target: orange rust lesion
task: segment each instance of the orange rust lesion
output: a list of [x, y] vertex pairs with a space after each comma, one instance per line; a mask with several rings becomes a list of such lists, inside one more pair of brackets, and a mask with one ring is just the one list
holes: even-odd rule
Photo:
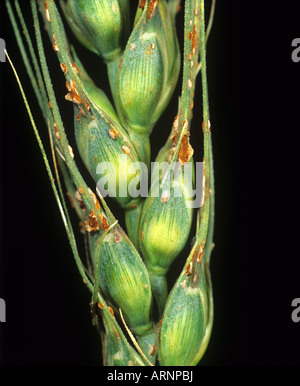
[[[104, 231], [109, 228], [109, 225], [107, 220], [106, 217], [105, 217], [100, 213], [99, 212], [100, 222], [101, 230]], [[99, 211], [100, 209], [100, 205], [98, 199], [96, 205], [96, 206]]]
[[124, 145], [121, 147], [124, 153], [128, 155], [129, 153], [130, 155], [130, 150], [128, 146]]
[[87, 111], [89, 112], [91, 108], [86, 98], [84, 101], [84, 105]]
[[116, 329], [114, 329], [114, 332], [116, 336], [117, 340], [120, 340], [120, 338], [118, 333]]
[[[89, 189], [89, 191], [93, 198], [93, 200], [98, 211], [99, 209], [100, 211], [100, 204], [95, 193]], [[102, 220], [101, 216], [102, 217], [101, 213], [100, 212], [100, 220]]]
[[46, 18], [48, 22], [51, 22], [50, 15], [48, 7], [46, 0], [44, 0], [45, 14]]
[[194, 151], [189, 141], [189, 133], [187, 133], [183, 135], [182, 140], [180, 146], [178, 157], [179, 161], [182, 166], [187, 162], [189, 162], [190, 159], [193, 155]]
[[50, 108], [51, 109], [52, 109], [52, 105], [50, 101], [49, 100], [48, 104]]
[[157, 350], [157, 348], [153, 342], [150, 347], [149, 354], [151, 356], [153, 356]]
[[193, 262], [192, 260], [185, 268], [185, 274], [188, 276], [192, 274]]
[[68, 70], [67, 71], [67, 67], [64, 63], [60, 63], [60, 66], [63, 73], [66, 74]]
[[139, 6], [138, 4], [139, 8], [144, 9], [146, 0], [139, 0]]
[[100, 210], [100, 204], [97, 198], [95, 204], [97, 209]]
[[198, 280], [199, 276], [199, 274], [197, 271], [194, 275], [193, 279], [193, 283], [196, 284]]
[[203, 133], [208, 132], [206, 133], [211, 134], [211, 125], [209, 120], [207, 121], [203, 121], [202, 125], [202, 129]]
[[158, 0], [150, 0], [149, 4], [148, 13], [148, 18], [150, 21], [158, 4]]
[[109, 228], [109, 226], [106, 218], [104, 217], [102, 217], [101, 224], [101, 230], [104, 231]]
[[112, 5], [113, 12], [116, 13], [117, 13], [117, 8], [114, 2]]
[[144, 49], [144, 55], [148, 55], [146, 56], [151, 55], [152, 55], [153, 52], [151, 48], [151, 44], [149, 48], [148, 46], [147, 50], [145, 46]]
[[82, 190], [80, 193], [80, 187], [79, 190], [78, 189], [75, 193], [75, 198], [77, 202], [78, 202], [81, 209], [85, 209], [85, 205], [81, 195], [82, 194]]
[[53, 33], [53, 41], [52, 45], [53, 49], [55, 52], [59, 52], [59, 49], [56, 41], [56, 37]]
[[193, 26], [192, 39], [192, 54], [194, 55], [196, 50], [197, 40], [197, 26], [195, 25]]
[[80, 72], [79, 68], [78, 67], [75, 62], [73, 62], [71, 63], [73, 68], [78, 75]]
[[118, 139], [117, 138], [117, 133], [116, 129], [112, 128], [113, 129], [109, 129], [109, 136], [114, 140]]
[[66, 87], [68, 91], [68, 93], [65, 97], [65, 99], [74, 103], [81, 106], [82, 102], [81, 98], [77, 90], [75, 82], [72, 80], [70, 80], [70, 83], [66, 82]]
[[87, 231], [89, 232], [96, 231], [94, 232], [99, 231], [99, 224], [95, 214], [93, 210], [92, 209], [88, 216], [88, 220], [85, 221], [85, 226]]
[[112, 308], [113, 307], [108, 306], [108, 309], [111, 315], [114, 317], [114, 312]]
[[101, 302], [98, 303], [98, 308], [102, 310], [104, 307], [103, 303]]
[[197, 254], [197, 260], [196, 258], [197, 263], [201, 263], [200, 262], [204, 254], [204, 245], [201, 245], [199, 248], [199, 250]]
[[62, 139], [61, 138], [61, 136], [60, 136], [56, 122], [54, 122], [54, 125], [55, 135], [58, 140]]

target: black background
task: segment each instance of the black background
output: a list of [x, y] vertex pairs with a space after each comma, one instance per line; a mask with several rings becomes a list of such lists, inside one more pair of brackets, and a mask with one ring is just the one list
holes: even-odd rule
[[[216, 188], [216, 206], [215, 249], [212, 255], [211, 268], [214, 291], [215, 319], [211, 342], [199, 366], [231, 365], [298, 365], [300, 361], [300, 323], [293, 323], [291, 316], [293, 298], [300, 297], [299, 278], [299, 206], [298, 202], [299, 120], [300, 63], [294, 63], [291, 58], [293, 38], [300, 37], [300, 4], [298, 0], [284, 2], [264, 1], [217, 1], [215, 20], [208, 44], [208, 77], [214, 153]], [[89, 304], [90, 296], [77, 271], [37, 144], [17, 86], [8, 63], [0, 63], [1, 181], [1, 260], [0, 295], [7, 303], [7, 322], [0, 325], [0, 362], [5, 365], [101, 365], [100, 339], [91, 324]], [[22, 79], [23, 84], [47, 150], [49, 151], [47, 132], [19, 54], [3, 1], [0, 2], [0, 36], [5, 39], [7, 48]], [[176, 101], [181, 89], [179, 84], [170, 105], [152, 135], [153, 158], [166, 139], [176, 112]], [[60, 106], [72, 140], [72, 105], [64, 100], [65, 91], [64, 80], [53, 52], [48, 50]], [[105, 68], [94, 55], [76, 45], [88, 70], [96, 74], [95, 79], [101, 88], [106, 89]], [[192, 130], [192, 143], [201, 161], [201, 88], [199, 79]], [[26, 18], [30, 20], [29, 1], [22, 4]], [[182, 25], [182, 10], [178, 17], [178, 25]], [[173, 278], [180, 266], [172, 268]], [[119, 209], [111, 203], [116, 214]]]

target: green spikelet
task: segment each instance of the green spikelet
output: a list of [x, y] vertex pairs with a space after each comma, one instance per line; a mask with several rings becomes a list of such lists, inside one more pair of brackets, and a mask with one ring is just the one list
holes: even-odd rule
[[137, 337], [138, 342], [142, 350], [151, 362], [155, 361], [157, 344], [156, 342], [157, 338], [156, 329], [151, 319], [152, 307], [152, 296], [151, 285], [147, 270], [141, 258], [136, 250], [120, 227], [117, 224], [113, 229], [101, 234], [90, 234], [90, 248], [93, 253], [93, 257], [99, 276], [99, 283], [101, 290], [117, 310], [121, 308], [124, 318]]
[[[192, 156], [193, 152], [189, 142], [187, 134], [183, 135], [181, 142], [177, 140], [178, 134], [175, 120], [172, 132], [166, 144], [159, 153], [152, 174], [152, 183], [149, 195], [144, 204], [141, 217], [140, 236], [140, 247], [145, 259], [151, 280], [153, 290], [161, 312], [162, 312], [166, 298], [167, 290], [166, 280], [165, 276], [171, 264], [182, 250], [186, 243], [191, 229], [193, 213], [192, 202], [193, 176], [194, 172]], [[172, 157], [178, 151], [178, 157]]]
[[65, 4], [61, 1], [69, 25], [80, 42], [87, 48], [101, 56], [107, 61], [111, 61], [120, 56], [124, 39], [128, 33], [129, 17], [129, 4], [128, 0], [91, 0], [87, 1], [79, 0], [68, 0]]
[[165, 108], [171, 97], [178, 79], [180, 65], [179, 48], [172, 18], [165, 1], [146, 1], [144, 8], [130, 36], [120, 63], [117, 86], [116, 105], [118, 113], [123, 124], [130, 134], [142, 160], [148, 164], [150, 157], [148, 137], [153, 127]]
[[[168, 139], [159, 152], [152, 167], [151, 186], [148, 192], [148, 173], [150, 161], [150, 134], [171, 98], [179, 76], [180, 60], [175, 20], [181, 0], [141, 0], [131, 3], [137, 6], [133, 29], [130, 34], [130, 0], [60, 0], [61, 7], [70, 26], [80, 42], [106, 63], [114, 105], [88, 74], [73, 48], [69, 44], [57, 4], [54, 0], [30, 0], [39, 61], [25, 22], [19, 2], [15, 0], [14, 4], [28, 47], [24, 46], [11, 0], [5, 1], [23, 60], [48, 129], [53, 165], [50, 164], [17, 72], [6, 50], [5, 53], [18, 83], [43, 159], [79, 273], [91, 296], [91, 309], [92, 321], [102, 339], [103, 361], [105, 366], [196, 366], [205, 352], [209, 342], [213, 324], [213, 297], [209, 263], [213, 248], [214, 208], [215, 195], [211, 134], [206, 67], [206, 43], [212, 22], [211, 16], [206, 29], [204, 0], [185, 0], [184, 5], [184, 41], [182, 90], [179, 100], [178, 114]], [[39, 19], [44, 19], [44, 27], [63, 73], [67, 90], [65, 99], [73, 104], [74, 125], [66, 130], [50, 74]], [[194, 105], [196, 78], [201, 69], [203, 116], [202, 128], [203, 142], [203, 175], [198, 174], [198, 164], [194, 165], [193, 150], [190, 144], [190, 131]], [[167, 272], [186, 245], [191, 230], [194, 208], [198, 208], [195, 236], [187, 259], [171, 291], [167, 287]], [[68, 209], [65, 192], [80, 221], [80, 230], [84, 237], [85, 254], [81, 253]], [[127, 235], [114, 216], [105, 199], [106, 195], [113, 197], [123, 210], [127, 229]], [[80, 169], [81, 160], [96, 185], [91, 190]], [[72, 148], [68, 138], [75, 135], [76, 147]], [[212, 17], [215, 6], [214, 0], [210, 3]]]
[[208, 264], [202, 260], [203, 248], [201, 247], [193, 250], [182, 273], [178, 279], [168, 298], [160, 328], [160, 338], [159, 361], [162, 366], [195, 366], [199, 362], [205, 351], [210, 337], [212, 326], [213, 314], [212, 291]]

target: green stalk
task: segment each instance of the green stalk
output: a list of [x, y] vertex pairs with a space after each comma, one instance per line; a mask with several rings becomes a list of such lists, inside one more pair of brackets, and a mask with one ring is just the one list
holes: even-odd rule
[[[40, 87], [33, 73], [31, 65], [29, 61], [27, 53], [22, 40], [16, 20], [13, 11], [11, 4], [8, 0], [6, 0], [6, 5], [8, 13], [13, 29], [19, 48], [25, 67], [29, 77], [36, 96], [38, 102], [41, 110], [44, 115], [45, 120], [47, 120], [47, 116], [44, 107], [44, 103], [42, 92], [43, 83], [40, 83]], [[17, 8], [17, 12], [20, 19], [25, 36], [26, 37], [28, 36], [28, 32], [25, 25], [24, 20], [20, 18], [22, 15], [18, 3], [15, 4]], [[34, 62], [35, 69], [38, 67], [36, 62]], [[31, 54], [32, 46], [29, 46], [29, 50]]]
[[213, 246], [214, 218], [214, 183], [213, 160], [210, 117], [209, 108], [208, 88], [207, 79], [206, 48], [205, 23], [205, 13], [204, 0], [200, 0], [200, 13], [201, 17], [200, 26], [200, 49], [202, 86], [203, 100], [203, 124], [204, 146], [204, 150], [205, 170], [204, 168], [205, 184], [204, 199], [203, 206], [200, 213], [200, 224], [198, 233], [196, 237], [196, 244], [200, 246], [204, 244], [204, 257], [203, 255], [206, 276], [206, 280], [208, 287], [208, 318], [205, 335], [203, 339], [202, 344], [197, 356], [195, 357], [193, 365], [196, 365], [200, 360], [204, 354], [208, 345], [210, 339], [213, 323], [214, 314], [213, 307], [213, 292], [209, 268], [210, 257]]
[[[186, 1], [185, 4], [184, 31], [184, 42], [183, 65], [183, 72], [182, 89], [179, 106], [179, 113], [178, 128], [179, 136], [178, 143], [180, 144], [184, 134], [186, 134], [190, 130], [192, 115], [192, 111], [191, 107], [193, 103], [197, 73], [197, 68], [199, 53], [199, 43], [198, 39], [199, 33], [198, 34], [199, 26], [199, 13], [193, 11], [199, 7], [197, 7], [198, 1]], [[180, 146], [178, 146], [173, 156], [172, 161], [177, 159]], [[193, 38], [194, 34], [196, 34], [196, 38]]]
[[[53, 115], [59, 131], [60, 137], [61, 147], [62, 145], [64, 159], [71, 176], [75, 183], [77, 189], [82, 188], [82, 197], [89, 211], [93, 210], [96, 215], [99, 212], [88, 187], [87, 186], [84, 180], [79, 172], [75, 162], [69, 151], [69, 145], [60, 113], [57, 103], [47, 64], [43, 45], [42, 40], [41, 33], [36, 4], [35, 0], [31, 0], [31, 4], [34, 21], [35, 30], [37, 43], [43, 75], [45, 82], [48, 95], [50, 102], [51, 102]], [[100, 217], [98, 220], [100, 221]]]
[[[6, 4], [8, 12], [13, 28], [20, 51], [33, 88], [41, 110], [43, 114], [46, 125], [48, 125], [50, 129], [51, 148], [53, 149], [52, 138], [55, 138], [54, 121], [53, 116], [48, 101], [47, 94], [45, 88], [44, 82], [38, 62], [27, 27], [20, 8], [18, 1], [15, 0], [15, 6], [23, 31], [27, 44], [33, 65], [35, 72], [35, 77], [32, 68], [32, 67], [28, 59], [27, 53], [24, 46], [17, 23], [16, 22], [12, 8], [9, 1], [6, 0]], [[68, 212], [58, 172], [56, 164], [55, 154], [53, 150], [53, 160], [58, 187], [59, 194], [69, 227], [71, 227], [71, 223]], [[60, 142], [56, 145], [61, 149]]]
[[203, 124], [202, 124], [204, 140], [204, 175], [205, 179], [204, 192], [204, 198], [203, 205], [200, 216], [200, 226], [196, 241], [204, 245], [207, 241], [207, 236], [209, 233], [209, 243], [211, 244], [206, 247], [211, 249], [213, 233], [214, 217], [214, 186], [212, 153], [211, 130], [208, 93], [207, 76], [206, 51], [205, 23], [204, 4], [204, 0], [200, 0], [200, 14], [201, 18], [200, 27], [200, 54], [202, 66], [201, 73], [203, 101]]
[[[44, 83], [38, 63], [28, 31], [27, 27], [22, 15], [18, 2], [15, 1], [16, 8], [23, 30], [26, 39], [38, 82], [37, 83], [22, 40], [10, 3], [6, 0], [6, 5], [13, 28], [21, 54], [35, 93], [38, 100], [45, 119], [45, 121], [48, 126], [53, 128], [53, 117], [49, 106], [46, 91], [45, 93]], [[73, 244], [73, 251], [77, 256], [78, 263], [83, 266], [76, 251], [76, 245], [75, 238], [70, 218], [68, 212], [56, 164], [55, 154], [54, 153], [51, 134], [49, 132], [54, 166], [60, 201], [60, 210], [63, 215], [64, 223], [65, 221], [68, 227], [67, 233], [69, 232], [68, 236]], [[41, 142], [39, 142], [40, 148], [43, 146]], [[34, 128], [35, 128], [35, 123], [31, 121]], [[55, 179], [49, 177], [51, 182]], [[35, 134], [38, 135], [38, 133], [35, 129]], [[25, 99], [25, 94], [22, 94]]]
[[56, 200], [60, 211], [67, 234], [74, 257], [79, 271], [82, 277], [84, 282], [87, 286], [90, 291], [93, 292], [93, 285], [86, 274], [84, 266], [80, 259], [75, 240], [73, 236], [73, 231], [69, 227], [59, 196], [54, 180], [47, 156], [36, 126], [26, 97], [20, 80], [11, 60], [6, 50], [5, 52], [11, 66], [15, 76], [21, 92], [27, 112], [29, 116], [36, 138], [38, 142], [49, 178], [54, 194]]

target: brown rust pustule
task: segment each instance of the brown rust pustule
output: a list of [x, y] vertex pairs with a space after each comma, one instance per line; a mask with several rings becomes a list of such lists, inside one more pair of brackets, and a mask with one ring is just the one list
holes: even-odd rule
[[101, 221], [101, 230], [105, 231], [105, 230], [109, 228], [109, 226], [106, 218], [104, 216]]
[[52, 45], [53, 49], [55, 52], [59, 52], [59, 49], [56, 41], [56, 37], [57, 36], [53, 35], [53, 41]]
[[99, 224], [97, 219], [93, 210], [92, 209], [88, 216], [88, 220], [86, 221], [85, 222], [85, 226], [87, 231], [90, 232], [95, 231], [95, 232], [99, 230]]
[[186, 266], [185, 270], [185, 274], [188, 276], [190, 276], [192, 273], [193, 263], [192, 261]]
[[181, 165], [185, 165], [184, 164], [189, 161], [192, 156], [194, 151], [193, 150], [189, 142], [189, 135], [188, 133], [183, 135], [180, 147], [178, 158]]
[[152, 356], [153, 356], [157, 350], [157, 346], [156, 348], [155, 344], [153, 344], [150, 346], [149, 355]]
[[201, 245], [197, 254], [197, 263], [201, 263], [200, 262], [204, 254], [204, 247], [205, 246]]
[[150, 21], [156, 8], [158, 4], [158, 0], [150, 0], [149, 5], [148, 14], [148, 18]]
[[197, 29], [196, 25], [193, 26], [192, 39], [192, 54], [194, 55], [196, 50], [197, 38]]
[[114, 329], [114, 332], [116, 336], [117, 340], [120, 340], [120, 338], [118, 333], [116, 329]]
[[60, 63], [60, 65], [61, 69], [64, 74], [64, 76], [67, 72], [67, 67], [64, 63]]
[[139, 0], [139, 8], [144, 9], [146, 0]]
[[70, 80], [70, 83], [66, 82], [66, 87], [68, 91], [68, 93], [65, 97], [66, 100], [71, 101], [76, 104], [81, 106], [82, 102], [81, 98], [77, 90], [75, 82], [72, 80]]
[[48, 7], [46, 0], [44, 0], [45, 14], [46, 18], [48, 22], [51, 22], [50, 15]]
[[61, 137], [58, 130], [57, 124], [54, 122], [54, 128], [56, 137], [59, 141], [61, 138]]
[[81, 196], [82, 192], [80, 194], [80, 190], [79, 190], [75, 192], [75, 197], [76, 201], [81, 205], [79, 205], [81, 209], [84, 209], [85, 207], [85, 205]]
[[73, 68], [78, 75], [80, 72], [79, 68], [78, 67], [75, 62], [73, 62], [71, 63]]
[[115, 140], [117, 139], [117, 131], [113, 128], [114, 129], [109, 129], [109, 134], [112, 139]]

